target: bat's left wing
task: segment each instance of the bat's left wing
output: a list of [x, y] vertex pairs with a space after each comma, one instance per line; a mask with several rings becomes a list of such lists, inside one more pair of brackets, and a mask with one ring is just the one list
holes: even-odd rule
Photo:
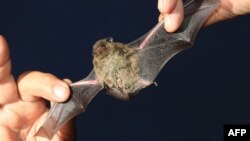
[[39, 129], [36, 135], [39, 136], [51, 139], [54, 135], [59, 129], [61, 127], [68, 121], [80, 113], [85, 111], [86, 108], [89, 103], [96, 94], [100, 92], [103, 88], [103, 86], [99, 83], [95, 77], [95, 74], [93, 70], [86, 78], [80, 81], [73, 83], [70, 85], [71, 91], [71, 96], [69, 100], [63, 103], [55, 103], [51, 108], [45, 120], [45, 121]]

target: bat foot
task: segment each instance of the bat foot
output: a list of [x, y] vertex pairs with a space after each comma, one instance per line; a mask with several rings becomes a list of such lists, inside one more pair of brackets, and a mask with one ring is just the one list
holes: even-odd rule
[[130, 97], [131, 93], [124, 93], [118, 90], [107, 87], [106, 88], [108, 92], [107, 94], [121, 100], [128, 101], [131, 99], [131, 95]]
[[153, 85], [157, 86], [157, 83], [155, 82], [151, 82], [141, 79], [137, 82], [136, 87], [142, 89], [147, 87], [153, 84]]
[[151, 85], [153, 85], [157, 86], [157, 83], [155, 82], [151, 82], [144, 80], [141, 79], [139, 80], [135, 83], [133, 88], [129, 89], [128, 91], [117, 88], [110, 88], [109, 86], [105, 84], [104, 86], [107, 90], [108, 92], [107, 94], [112, 96], [118, 99], [128, 101], [132, 99], [133, 99], [133, 97], [137, 95], [141, 89], [145, 88]]
[[156, 88], [158, 86], [157, 82], [153, 82], [152, 85], [154, 85]]

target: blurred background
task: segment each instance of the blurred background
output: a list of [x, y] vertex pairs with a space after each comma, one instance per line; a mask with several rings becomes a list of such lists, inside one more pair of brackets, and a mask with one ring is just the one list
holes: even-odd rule
[[[159, 83], [157, 87], [151, 87], [144, 90], [136, 98], [129, 102], [120, 101], [107, 95], [105, 91], [96, 96], [89, 105], [86, 112], [77, 117], [78, 140], [85, 141], [96, 141], [100, 140], [111, 141], [136, 141], [140, 140], [147, 141], [159, 141], [163, 140], [172, 141], [223, 141], [223, 124], [250, 124], [250, 62], [250, 51], [249, 34], [250, 16], [248, 15], [216, 24], [202, 29], [197, 38], [194, 47], [180, 53], [168, 62], [155, 81]], [[54, 74], [60, 78], [70, 78], [73, 82], [86, 77], [92, 68], [92, 46], [96, 40], [107, 37], [113, 37], [115, 41], [127, 43], [136, 39], [152, 28], [158, 21], [157, 0], [129, 0], [124, 1], [110, 0], [103, 1], [83, 0], [76, 0], [72, 1], [64, 0], [0, 0], [0, 33], [6, 37], [9, 43], [13, 65], [13, 72], [16, 77], [26, 70], [37, 70]]]

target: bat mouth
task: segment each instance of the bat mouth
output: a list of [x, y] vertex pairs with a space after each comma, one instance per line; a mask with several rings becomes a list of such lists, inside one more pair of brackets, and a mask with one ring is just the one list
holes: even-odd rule
[[94, 55], [98, 55], [103, 54], [103, 52], [107, 51], [107, 47], [105, 46], [100, 46], [96, 47], [94, 51]]

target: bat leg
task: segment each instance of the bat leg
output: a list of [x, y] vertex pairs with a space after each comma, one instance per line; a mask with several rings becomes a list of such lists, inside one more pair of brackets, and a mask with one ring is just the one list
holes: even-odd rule
[[146, 88], [147, 87], [151, 85], [153, 85], [157, 86], [157, 83], [156, 82], [152, 82], [141, 79], [136, 83], [136, 87], [140, 89]]
[[106, 86], [105, 88], [106, 88], [108, 93], [107, 94], [114, 97], [118, 99], [127, 101], [130, 100], [130, 95], [129, 97], [130, 94], [129, 93], [125, 93], [116, 89], [112, 89]]
[[132, 93], [131, 92], [128, 96], [128, 99], [126, 100], [130, 100], [138, 94], [140, 90], [145, 88], [151, 85], [153, 85], [157, 86], [157, 83], [156, 82], [152, 82], [141, 79], [135, 84], [135, 89], [136, 91]]
[[131, 93], [130, 89], [129, 91], [124, 91], [116, 89], [113, 89], [109, 88], [106, 84], [105, 87], [106, 88], [108, 92], [107, 94], [112, 96], [118, 99], [127, 101], [132, 99], [133, 97], [137, 95], [140, 90], [153, 84], [154, 85], [158, 85], [154, 82], [151, 82], [141, 79], [139, 80], [137, 80], [139, 81], [135, 83], [137, 84], [135, 84], [133, 89]]

